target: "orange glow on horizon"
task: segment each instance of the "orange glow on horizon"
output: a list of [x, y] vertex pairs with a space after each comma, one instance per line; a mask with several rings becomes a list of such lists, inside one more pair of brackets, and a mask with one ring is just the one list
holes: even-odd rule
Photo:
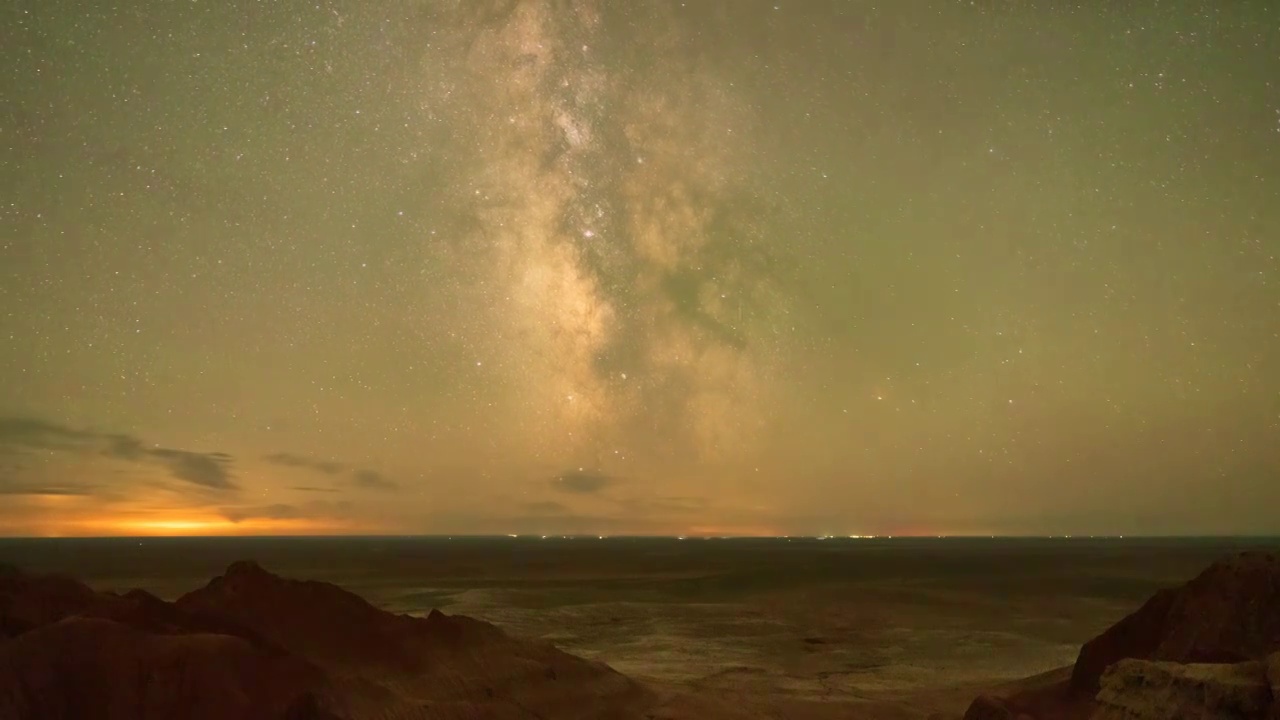
[[205, 521], [179, 520], [162, 520], [158, 521], [141, 521], [133, 524], [138, 527], [159, 530], [167, 530], [182, 531], [202, 529], [206, 529], [222, 524]]
[[155, 537], [265, 535], [310, 535], [351, 534], [363, 529], [334, 520], [281, 519], [253, 518], [234, 523], [222, 516], [204, 516], [150, 517], [108, 517], [63, 523], [40, 534], [63, 536], [142, 536]]

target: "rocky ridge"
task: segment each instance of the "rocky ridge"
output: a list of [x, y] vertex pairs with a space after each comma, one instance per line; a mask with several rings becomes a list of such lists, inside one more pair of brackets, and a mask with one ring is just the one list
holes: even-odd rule
[[1160, 591], [1140, 608], [1082, 647], [1072, 672], [1071, 685], [1076, 690], [1096, 693], [1103, 670], [1120, 659], [1135, 658], [1191, 663], [1233, 663], [1260, 659], [1280, 648], [1280, 557], [1270, 553], [1247, 552], [1221, 560], [1181, 587]]
[[1067, 680], [1025, 688], [1004, 697], [986, 695], [973, 700], [964, 720], [1148, 720], [1188, 719], [1280, 720], [1280, 596], [1280, 558], [1269, 552], [1246, 552], [1218, 561], [1183, 586], [1159, 591], [1141, 607], [1083, 646]]
[[1093, 720], [1129, 720], [1133, 718], [1182, 718], [1186, 720], [1236, 720], [1240, 718], [1266, 718], [1273, 703], [1273, 692], [1267, 680], [1265, 663], [1257, 661], [1230, 664], [1216, 663], [1182, 663], [1129, 659], [1123, 659], [1108, 667], [1102, 676], [1100, 690], [1096, 697], [1099, 706], [1093, 715]]
[[0, 571], [0, 714], [5, 720], [143, 720], [180, 717], [201, 720], [350, 720], [440, 718], [639, 718], [632, 709], [653, 703], [643, 688], [605, 665], [574, 657], [544, 643], [517, 639], [482, 621], [435, 612], [425, 618], [389, 614], [335, 585], [283, 579], [251, 563], [236, 563], [206, 586], [169, 603], [141, 591], [122, 595], [98, 592], [67, 578], [27, 575], [10, 568]]

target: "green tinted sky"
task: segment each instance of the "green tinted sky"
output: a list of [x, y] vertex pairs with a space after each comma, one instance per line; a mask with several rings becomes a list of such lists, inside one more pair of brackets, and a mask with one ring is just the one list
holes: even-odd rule
[[3, 11], [0, 215], [0, 533], [207, 532], [1280, 533], [1280, 33], [1280, 9], [1270, 2], [1140, 2], [1071, 7], [1059, 2], [603, 2], [599, 0], [99, 3], [20, 0]]

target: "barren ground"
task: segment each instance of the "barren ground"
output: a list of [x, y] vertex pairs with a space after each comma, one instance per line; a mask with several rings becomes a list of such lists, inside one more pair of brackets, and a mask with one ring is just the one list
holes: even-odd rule
[[980, 689], [1071, 664], [1080, 645], [1135, 608], [1157, 588], [1185, 581], [1214, 559], [1245, 546], [1277, 547], [1278, 541], [851, 539], [812, 540], [536, 539], [365, 539], [91, 540], [0, 540], [0, 560], [33, 570], [69, 573], [100, 589], [143, 588], [169, 599], [206, 581], [235, 559], [252, 558], [279, 575], [333, 581], [392, 611], [423, 614], [433, 607], [490, 620], [519, 635], [548, 639], [572, 653], [604, 661], [657, 687], [699, 690], [698, 697], [749, 697], [765, 703], [856, 705], [873, 702], [882, 717], [918, 717], [932, 711], [956, 712]]

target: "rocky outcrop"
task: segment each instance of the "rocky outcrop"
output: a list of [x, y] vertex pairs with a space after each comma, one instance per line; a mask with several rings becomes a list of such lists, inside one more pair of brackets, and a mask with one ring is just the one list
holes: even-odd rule
[[328, 583], [287, 579], [274, 575], [252, 562], [237, 562], [205, 586], [181, 597], [172, 605], [178, 610], [194, 616], [216, 618], [228, 624], [248, 628], [284, 648], [329, 667], [350, 666], [411, 671], [419, 667], [423, 658], [408, 647], [414, 619], [381, 611], [360, 597]]
[[200, 720], [239, 718], [244, 720], [317, 719], [323, 716], [317, 712], [305, 713], [308, 693], [325, 685], [320, 670], [298, 658], [265, 649], [237, 636], [206, 634], [154, 634], [113, 620], [74, 616], [32, 629], [0, 645], [0, 716], [7, 719], [74, 720], [91, 717], [106, 720], [165, 720], [179, 717]]
[[1098, 691], [1101, 674], [1109, 665], [1126, 658], [1161, 660], [1185, 663], [1233, 663], [1261, 659], [1280, 648], [1280, 558], [1271, 553], [1247, 552], [1217, 562], [1182, 587], [1161, 591], [1136, 611], [1082, 647], [1072, 674], [1071, 685], [1074, 690], [1089, 693]]
[[73, 580], [0, 569], [0, 717], [6, 720], [76, 720], [87, 717], [124, 720], [183, 717], [199, 720], [425, 720], [429, 718], [637, 718], [654, 699], [640, 686], [605, 665], [569, 655], [548, 644], [517, 639], [482, 621], [434, 612], [425, 618], [388, 614], [335, 585], [283, 579], [251, 563], [235, 563], [222, 576], [171, 604], [139, 590], [123, 595], [96, 592]]
[[14, 637], [29, 630], [51, 624], [68, 617], [76, 616], [115, 620], [128, 626], [156, 633], [174, 633], [205, 632], [250, 637], [261, 644], [266, 640], [246, 627], [218, 617], [185, 610], [141, 590], [132, 590], [123, 595], [100, 593], [73, 579], [59, 576], [26, 574], [10, 567], [0, 567], [0, 637]]
[[982, 695], [971, 702], [963, 717], [964, 720], [1086, 720], [1096, 708], [1092, 699], [1070, 693], [1065, 680], [1048, 684], [1036, 684], [1018, 691], [1010, 692], [1008, 696]]
[[1166, 720], [1170, 718], [1185, 720], [1265, 720], [1272, 711], [1273, 699], [1264, 663], [1257, 661], [1232, 664], [1185, 664], [1169, 662], [1126, 659], [1113, 664], [1103, 674], [1097, 700], [1099, 706], [1092, 720]]
[[[1033, 717], [1039, 720], [1081, 720], [1106, 711], [1105, 720], [1124, 718], [1198, 718], [1227, 717], [1254, 720], [1280, 720], [1280, 703], [1268, 703], [1259, 715], [1213, 715], [1221, 709], [1249, 702], [1231, 693], [1245, 692], [1230, 680], [1242, 674], [1254, 678], [1244, 685], [1254, 690], [1265, 688], [1269, 697], [1276, 694], [1280, 647], [1280, 558], [1269, 552], [1245, 552], [1215, 563], [1184, 586], [1159, 591], [1135, 612], [1083, 645], [1068, 681], [1011, 692], [1005, 697], [980, 697], [972, 703], [965, 719]], [[1169, 715], [1157, 714], [1175, 706], [1181, 709]], [[1270, 681], [1258, 680], [1269, 672]]]
[[569, 655], [546, 643], [513, 638], [495, 626], [472, 618], [433, 611], [425, 618], [392, 614], [379, 610], [360, 597], [328, 583], [287, 579], [272, 574], [253, 563], [234, 563], [224, 575], [174, 602], [181, 611], [244, 627], [292, 653], [308, 659], [336, 675], [362, 678], [365, 690], [381, 696], [383, 688], [415, 705], [436, 707], [439, 715], [448, 704], [482, 702], [490, 707], [510, 706], [556, 718], [585, 718], [642, 700], [640, 687], [608, 666]]
[[1016, 720], [1027, 717], [1016, 712], [1007, 700], [989, 695], [981, 695], [973, 701], [963, 716], [963, 720]]

